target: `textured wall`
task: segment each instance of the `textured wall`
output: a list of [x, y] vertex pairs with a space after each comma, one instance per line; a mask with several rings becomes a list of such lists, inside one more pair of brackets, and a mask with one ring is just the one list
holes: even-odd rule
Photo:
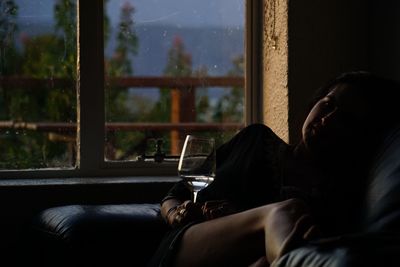
[[263, 93], [264, 103], [264, 123], [266, 124], [285, 141], [288, 141], [289, 136], [288, 113], [289, 108], [288, 91], [288, 47], [287, 42], [288, 38], [287, 21], [287, 0], [265, 0], [264, 5], [264, 89]]
[[311, 0], [307, 1], [285, 0], [264, 0], [264, 88], [263, 92], [264, 108], [264, 123], [268, 125], [284, 140], [294, 143], [299, 140], [302, 124], [305, 118], [309, 101], [315, 90], [329, 80], [341, 73], [346, 71], [371, 69], [370, 62], [371, 51], [376, 48], [370, 46], [371, 40], [370, 23], [369, 19], [371, 12], [367, 0]]
[[[288, 59], [289, 113], [289, 141], [294, 144], [300, 137], [300, 130], [305, 117], [310, 99], [316, 89], [334, 77], [343, 72], [357, 70], [368, 70], [370, 48], [368, 40], [370, 23], [369, 22], [369, 1], [361, 0], [317, 0], [299, 1], [293, 0], [288, 2]], [[380, 1], [371, 1], [375, 4]]]

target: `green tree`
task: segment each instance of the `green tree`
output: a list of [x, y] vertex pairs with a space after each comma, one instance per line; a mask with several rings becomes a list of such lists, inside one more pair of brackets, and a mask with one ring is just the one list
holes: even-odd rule
[[[118, 26], [118, 31], [116, 37], [116, 46], [111, 58], [107, 59], [105, 63], [106, 67], [106, 72], [108, 77], [117, 79], [123, 77], [127, 77], [132, 75], [134, 71], [132, 65], [134, 56], [137, 55], [139, 42], [135, 29], [135, 25], [133, 17], [135, 9], [129, 2], [125, 2], [122, 6]], [[131, 121], [135, 119], [130, 109], [127, 105], [128, 101], [128, 88], [121, 88], [110, 82], [106, 88], [105, 102], [106, 100], [106, 116], [108, 122], [117, 121]], [[128, 159], [133, 154], [131, 147], [140, 142], [143, 138], [143, 134], [136, 132], [119, 132], [108, 132], [106, 139], [106, 151], [108, 159]]]
[[[17, 50], [15, 46], [15, 35], [18, 29], [16, 21], [18, 13], [18, 7], [13, 0], [8, 0], [4, 1], [0, 1], [0, 78], [4, 76], [14, 75], [18, 72], [20, 64], [20, 58]], [[11, 96], [9, 91], [1, 85], [0, 87], [0, 120], [8, 120], [10, 111], [7, 102]]]
[[117, 41], [117, 45], [114, 52], [112, 58], [108, 60], [107, 69], [108, 75], [118, 77], [131, 75], [133, 73], [132, 64], [132, 57], [137, 55], [138, 49], [138, 38], [135, 31], [133, 16], [135, 9], [129, 2], [125, 2], [121, 8], [120, 21], [118, 25]]
[[2, 0], [0, 3], [0, 76], [12, 74], [16, 72], [18, 64], [17, 57], [17, 52], [15, 46], [15, 34], [17, 31], [17, 24], [16, 20], [18, 12], [18, 7], [13, 0]]
[[77, 18], [77, 9], [75, 0], [58, 0], [54, 7], [55, 25], [56, 32], [64, 42], [64, 59], [58, 63], [64, 70], [63, 76], [67, 77], [76, 78], [76, 57], [77, 55], [76, 50], [77, 36], [76, 32]]
[[[213, 120], [217, 122], [243, 122], [244, 114], [244, 92], [243, 87], [232, 87], [229, 94], [227, 94], [220, 98], [216, 105], [215, 112], [214, 110]], [[232, 60], [232, 68], [227, 74], [228, 76], [233, 77], [243, 77], [244, 73], [244, 59], [243, 55], [240, 55]]]
[[[106, 60], [106, 72], [109, 78], [117, 78], [129, 76], [133, 74], [132, 62], [134, 57], [138, 51], [138, 39], [134, 27], [133, 15], [136, 9], [127, 1], [121, 8], [120, 20], [118, 25], [117, 42], [114, 52], [111, 58]], [[126, 105], [128, 94], [127, 88], [120, 88], [113, 84], [109, 84], [106, 89], [106, 112], [108, 121], [129, 121], [131, 118], [131, 113], [129, 109]]]
[[172, 77], [187, 77], [191, 76], [192, 72], [192, 58], [190, 54], [186, 52], [186, 50], [182, 38], [179, 36], [175, 36], [171, 47], [168, 52], [168, 57], [165, 69], [164, 70], [164, 75]]
[[109, 0], [103, 0], [103, 12], [104, 16], [103, 21], [103, 25], [104, 43], [106, 45], [108, 43], [110, 35], [110, 20], [108, 16], [107, 15], [107, 7]]
[[[209, 89], [207, 87], [203, 88], [196, 88], [196, 121], [199, 122], [210, 122], [210, 120], [209, 116], [211, 107], [208, 92]], [[202, 78], [207, 77], [209, 76], [207, 67], [205, 66], [201, 66], [193, 72], [193, 76], [195, 77]]]
[[24, 62], [21, 74], [27, 77], [32, 77], [45, 79], [64, 78], [71, 78], [70, 88], [44, 88], [26, 96], [25, 98], [17, 94], [13, 100], [18, 101], [25, 100], [21, 107], [14, 111], [17, 113], [12, 116], [15, 118], [22, 115], [21, 120], [34, 121], [52, 121], [57, 122], [76, 121], [76, 96], [74, 84], [71, 79], [72, 73], [72, 67], [66, 67], [65, 61], [69, 61], [70, 56], [67, 58], [62, 56], [60, 53], [65, 47], [65, 43], [63, 39], [55, 35], [48, 34], [33, 37], [24, 41], [24, 52], [22, 56]]
[[[188, 77], [192, 75], [192, 59], [190, 54], [186, 51], [183, 40], [180, 36], [175, 36], [173, 40], [172, 45], [168, 52], [167, 62], [164, 71], [164, 75], [170, 77]], [[160, 122], [176, 122], [177, 117], [181, 117], [182, 111], [178, 113], [172, 114], [172, 94], [179, 94], [182, 109], [182, 102], [185, 95], [190, 93], [187, 91], [182, 91], [181, 88], [160, 88], [160, 98], [155, 108], [156, 119], [157, 117]], [[172, 131], [169, 133], [165, 133], [162, 137], [167, 143], [165, 147], [169, 147], [171, 150], [171, 154], [177, 153], [178, 140], [180, 135], [179, 131]], [[193, 90], [193, 88], [187, 88], [187, 90]], [[178, 119], [181, 121], [182, 117]]]
[[[192, 62], [191, 55], [187, 53], [182, 39], [180, 36], [175, 36], [173, 40], [172, 45], [168, 52], [167, 62], [164, 71], [164, 75], [170, 77], [187, 77], [191, 76], [192, 72]], [[156, 118], [160, 122], [171, 122], [171, 90], [168, 88], [160, 88], [160, 97], [158, 102], [157, 102], [151, 115], [151, 118]]]
[[13, 105], [17, 108], [13, 117], [22, 117], [21, 120], [36, 121], [70, 122], [76, 121], [76, 95], [74, 83], [77, 69], [76, 63], [77, 55], [76, 43], [77, 39], [76, 35], [77, 11], [76, 1], [72, 0], [58, 0], [55, 4], [54, 9], [55, 29], [53, 34], [46, 34], [24, 39], [23, 45], [24, 47], [22, 57], [22, 69], [20, 74], [24, 76], [44, 79], [65, 78], [70, 79], [71, 88], [57, 88], [43, 89], [34, 93], [25, 98], [20, 95], [15, 95], [14, 102], [22, 101], [22, 103]]

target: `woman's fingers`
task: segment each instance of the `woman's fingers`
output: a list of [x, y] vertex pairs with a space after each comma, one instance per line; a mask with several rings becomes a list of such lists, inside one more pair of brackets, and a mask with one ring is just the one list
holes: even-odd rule
[[204, 216], [208, 219], [213, 219], [224, 216], [232, 214], [236, 212], [235, 208], [232, 204], [225, 200], [221, 200], [223, 201], [209, 201], [205, 203], [204, 204], [202, 208]]
[[172, 216], [174, 216], [172, 225], [178, 225], [183, 224], [194, 221], [199, 221], [203, 220], [203, 217], [201, 207], [197, 204], [189, 200], [187, 200], [177, 207]]

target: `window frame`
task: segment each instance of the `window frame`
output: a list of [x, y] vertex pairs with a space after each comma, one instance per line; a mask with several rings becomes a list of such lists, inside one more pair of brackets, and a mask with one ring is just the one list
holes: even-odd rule
[[[142, 176], [176, 176], [177, 162], [167, 161], [162, 163], [148, 162], [135, 162], [131, 161], [121, 162], [106, 161], [104, 155], [105, 125], [104, 80], [97, 77], [104, 77], [103, 0], [77, 0], [77, 78], [76, 85], [78, 106], [77, 117], [77, 166], [72, 168], [63, 168], [16, 170], [0, 170], [0, 179], [37, 178], [107, 177]], [[262, 78], [263, 70], [263, 52], [262, 48], [263, 36], [263, 1], [255, 0], [246, 0], [245, 9], [245, 125], [252, 123], [262, 122], [263, 99], [262, 94], [263, 82]], [[98, 94], [92, 92], [99, 90]]]

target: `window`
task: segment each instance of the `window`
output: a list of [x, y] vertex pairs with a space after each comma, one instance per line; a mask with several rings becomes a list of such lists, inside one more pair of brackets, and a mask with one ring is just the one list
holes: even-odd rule
[[12, 1], [8, 0], [0, 2], [0, 142], [0, 169], [55, 168], [69, 168], [75, 165], [77, 103], [75, 86], [76, 78], [76, 3], [72, 1], [38, 1], [22, 0]]
[[[5, 56], [0, 57], [0, 143], [3, 148], [0, 152], [1, 176], [18, 177], [24, 172], [28, 176], [54, 177], [176, 174], [176, 157], [180, 152], [181, 142], [186, 134], [213, 135], [221, 144], [247, 123], [257, 121], [260, 106], [259, 87], [259, 51], [261, 7], [258, 1], [232, 0], [212, 0], [208, 1], [186, 0], [46, 0], [32, 2], [28, 0], [9, 0], [0, 2], [0, 49]], [[165, 154], [162, 163], [154, 162], [154, 155], [158, 152]]]

